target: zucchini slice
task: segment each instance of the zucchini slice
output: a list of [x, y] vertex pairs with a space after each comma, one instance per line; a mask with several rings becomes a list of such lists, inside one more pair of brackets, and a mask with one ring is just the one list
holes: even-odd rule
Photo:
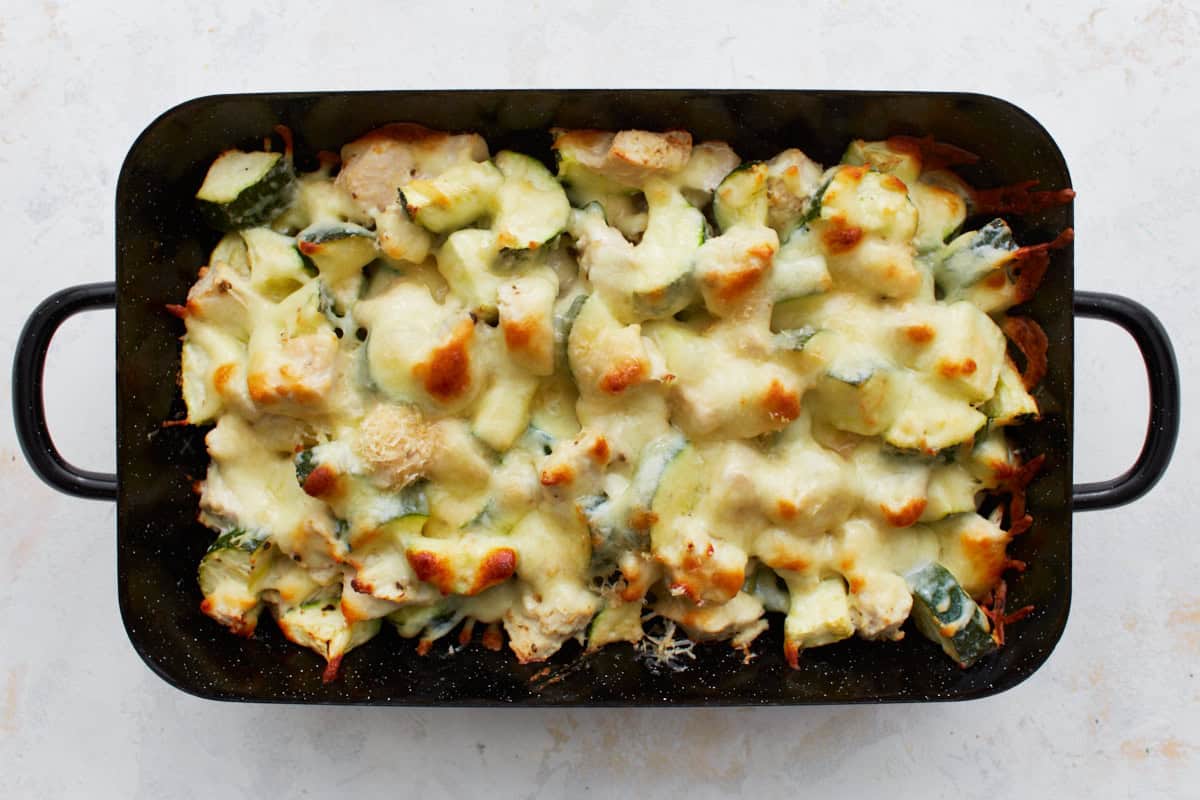
[[486, 322], [495, 322], [498, 318], [498, 291], [504, 282], [503, 278], [493, 273], [490, 268], [497, 258], [497, 235], [492, 231], [477, 229], [463, 229], [450, 234], [436, 253], [438, 269], [454, 294], [464, 302], [470, 311]]
[[598, 650], [606, 645], [617, 642], [628, 642], [635, 643], [641, 640], [644, 634], [641, 620], [642, 603], [638, 601], [629, 602], [609, 601], [592, 619], [587, 628], [587, 651], [592, 652]]
[[776, 306], [827, 292], [833, 288], [833, 283], [818, 241], [809, 228], [803, 227], [793, 231], [774, 256], [769, 282], [770, 291]]
[[634, 313], [641, 318], [660, 318], [672, 315], [689, 305], [695, 294], [693, 276], [695, 253], [705, 239], [705, 222], [703, 214], [688, 202], [677, 189], [655, 178], [647, 183], [646, 196], [649, 209], [649, 220], [645, 234], [635, 250], [638, 274], [631, 277], [631, 300]]
[[738, 224], [765, 225], [768, 218], [768, 166], [762, 162], [747, 162], [728, 174], [716, 189], [713, 202], [713, 212], [718, 228], [723, 233]]
[[918, 630], [925, 636], [942, 647], [943, 651], [962, 668], [967, 668], [997, 648], [987, 617], [946, 568], [934, 561], [913, 569], [905, 576], [914, 600], [912, 615]]
[[252, 286], [270, 299], [279, 301], [300, 287], [316, 274], [316, 268], [305, 261], [298, 249], [293, 238], [264, 227], [244, 229], [240, 234], [245, 243]]
[[201, 611], [239, 635], [249, 636], [254, 633], [261, 608], [258, 588], [253, 585], [267, 559], [254, 557], [263, 539], [239, 528], [235, 528], [221, 534], [210, 547], [199, 566], [198, 581], [204, 599], [201, 605]]
[[273, 608], [277, 623], [284, 636], [294, 643], [308, 648], [325, 658], [327, 665], [322, 679], [327, 683], [336, 679], [342, 659], [346, 653], [374, 637], [381, 628], [381, 620], [374, 619], [348, 623], [340, 607], [340, 585], [338, 594], [316, 599], [292, 608]]
[[555, 313], [553, 321], [555, 344], [555, 359], [557, 365], [567, 366], [568, 362], [567, 346], [571, 330], [589, 295], [585, 294], [578, 294], [559, 312]]
[[958, 299], [966, 289], [976, 285], [1009, 262], [1018, 248], [1013, 239], [1012, 231], [1002, 219], [994, 219], [979, 229], [962, 234], [949, 243], [938, 255], [934, 268], [934, 278], [949, 300]]
[[[396, 491], [384, 491], [376, 485], [368, 472], [369, 468], [355, 456], [343, 442], [333, 441], [302, 450], [293, 459], [297, 481], [306, 493], [314, 494], [329, 504], [332, 511], [340, 518], [348, 521], [351, 547], [358, 547], [360, 536], [370, 538], [380, 531], [398, 535], [419, 533], [430, 515], [425, 483], [419, 480]], [[310, 479], [319, 468], [321, 472], [317, 485], [310, 485]]]
[[918, 210], [918, 225], [914, 243], [919, 254], [935, 251], [941, 247], [962, 227], [967, 215], [967, 205], [965, 200], [958, 194], [948, 189], [920, 181], [908, 184], [909, 197]]
[[674, 430], [652, 441], [643, 448], [632, 480], [620, 497], [614, 499], [601, 496], [584, 498], [579, 501], [579, 509], [587, 522], [592, 538], [593, 549], [591, 563], [594, 574], [607, 574], [616, 564], [622, 551], [645, 550], [649, 545], [655, 498], [668, 467], [685, 448], [687, 442], [682, 434]]
[[664, 443], [665, 448], [659, 452], [659, 458], [666, 459], [653, 493], [651, 506], [656, 525], [669, 522], [692, 511], [703, 493], [703, 462], [693, 446], [685, 444], [673, 454], [671, 449], [678, 440], [672, 439]]
[[788, 573], [783, 576], [788, 586], [788, 608], [784, 626], [785, 646], [785, 657], [793, 668], [797, 667], [798, 656], [804, 649], [827, 645], [853, 636], [854, 630], [846, 584], [840, 576], [821, 579], [808, 574]]
[[314, 223], [297, 234], [297, 245], [301, 255], [309, 259], [318, 270], [323, 278], [331, 284], [339, 283], [345, 278], [355, 276], [378, 255], [375, 233], [354, 223]]
[[817, 409], [823, 418], [838, 429], [868, 436], [878, 435], [891, 425], [899, 407], [904, 405], [900, 389], [906, 388], [902, 373], [888, 366], [871, 349], [860, 349], [835, 331], [817, 331], [805, 341], [805, 347], [828, 366], [816, 382]]
[[472, 425], [472, 433], [491, 448], [500, 453], [507, 451], [528, 427], [533, 399], [538, 387], [538, 380], [534, 376], [519, 374], [511, 376], [498, 378], [479, 400]]
[[979, 408], [986, 414], [991, 425], [1004, 426], [1018, 424], [1039, 414], [1038, 403], [1026, 389], [1020, 374], [1011, 360], [1006, 357], [998, 378], [993, 396]]
[[923, 167], [920, 149], [896, 147], [896, 142], [889, 140], [875, 141], [855, 140], [850, 143], [841, 160], [841, 164], [856, 165], [865, 165], [877, 171], [896, 176], [906, 184], [916, 183]]
[[433, 236], [428, 230], [411, 220], [403, 206], [397, 203], [374, 214], [375, 228], [380, 249], [385, 256], [392, 261], [419, 264], [425, 261], [433, 246]]
[[249, 264], [248, 249], [245, 241], [239, 232], [229, 232], [222, 237], [211, 252], [208, 263], [210, 267], [214, 267], [218, 264], [225, 264], [242, 276], [248, 275], [250, 269]]
[[787, 584], [778, 575], [775, 571], [760, 562], [754, 570], [749, 572], [743, 590], [753, 596], [761, 602], [766, 611], [783, 613], [787, 613], [790, 607], [789, 590]]
[[493, 228], [497, 233], [500, 246], [505, 249], [534, 250], [548, 243], [566, 229], [570, 213], [570, 205], [562, 186], [540, 161], [528, 156], [510, 151], [503, 151], [495, 157], [496, 166], [504, 177], [496, 198], [496, 215]]
[[974, 512], [977, 507], [976, 494], [984, 488], [968, 469], [957, 463], [935, 465], [931, 473], [926, 493], [927, 497], [927, 504], [920, 518], [921, 522], [934, 522], [955, 514]]
[[894, 394], [898, 402], [894, 403], [896, 410], [889, 426], [882, 434], [885, 442], [903, 450], [917, 450], [927, 453], [938, 452], [959, 444], [972, 441], [978, 430], [986, 424], [987, 418], [963, 398], [948, 393], [943, 387], [932, 385], [911, 373], [900, 372]]
[[228, 231], [261, 225], [280, 213], [290, 205], [295, 195], [295, 175], [291, 159], [281, 153], [228, 150], [221, 154], [211, 165], [201, 186], [195, 195], [200, 211], [211, 225], [219, 230]]
[[464, 617], [461, 598], [457, 596], [449, 596], [440, 601], [426, 605], [409, 605], [396, 610], [387, 616], [388, 621], [392, 624], [401, 637], [410, 638], [420, 636], [422, 641], [433, 642], [450, 632]]
[[709, 203], [716, 188], [720, 185], [721, 181], [741, 163], [741, 159], [725, 142], [713, 141], [693, 145], [687, 165], [675, 176], [674, 181], [681, 189], [688, 201], [700, 208]]
[[464, 227], [490, 213], [504, 177], [492, 162], [475, 162], [471, 161], [452, 167], [435, 178], [412, 181], [400, 189], [400, 199], [410, 217], [420, 225], [435, 233], [447, 233]]

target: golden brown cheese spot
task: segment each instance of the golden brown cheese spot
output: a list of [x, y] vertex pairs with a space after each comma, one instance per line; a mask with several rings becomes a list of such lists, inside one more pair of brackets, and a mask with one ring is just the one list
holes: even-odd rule
[[656, 565], [637, 557], [624, 559], [619, 566], [624, 585], [619, 592], [622, 600], [626, 602], [636, 602], [642, 599], [652, 584], [658, 579], [660, 572]]
[[1006, 285], [1007, 281], [1006, 273], [1002, 270], [996, 270], [987, 276], [983, 282], [986, 287], [990, 289], [997, 290], [1001, 289]]
[[945, 360], [938, 361], [937, 371], [944, 377], [948, 379], [969, 376], [975, 373], [978, 367], [974, 359], [968, 358], [961, 361]]
[[247, 376], [247, 384], [248, 392], [252, 400], [258, 404], [266, 404], [276, 400], [275, 392], [271, 388], [267, 376], [259, 372], [253, 372]]
[[420, 581], [429, 583], [439, 589], [443, 595], [451, 593], [453, 583], [453, 571], [448, 559], [434, 552], [417, 550], [407, 550], [406, 556], [409, 563]]
[[772, 569], [802, 572], [810, 568], [812, 564], [810, 561], [800, 556], [784, 552], [773, 556], [769, 561], [765, 561]]
[[236, 363], [227, 363], [219, 366], [214, 370], [213, 377], [213, 383], [216, 390], [219, 394], [224, 394], [227, 390], [227, 386], [232, 381], [233, 374], [237, 367]]
[[363, 580], [356, 576], [351, 581], [351, 587], [357, 592], [365, 594], [373, 594], [375, 587], [370, 581]]
[[634, 358], [626, 358], [620, 361], [604, 374], [600, 381], [600, 388], [605, 392], [611, 394], [619, 394], [626, 389], [643, 381], [648, 372], [646, 363], [642, 360]]
[[432, 351], [429, 361], [418, 364], [412, 368], [414, 375], [422, 381], [427, 392], [433, 397], [443, 402], [450, 402], [465, 393], [471, 383], [469, 346], [474, 334], [474, 324], [468, 319], [464, 319], [455, 328], [447, 342]]
[[699, 555], [690, 554], [684, 558], [680, 571], [686, 574], [672, 582], [669, 587], [672, 594], [685, 596], [689, 601], [698, 605], [704, 605], [706, 591], [721, 598], [731, 598], [738, 593], [745, 581], [744, 570], [734, 569], [721, 570]]
[[847, 224], [843, 217], [833, 217], [821, 233], [822, 240], [829, 253], [837, 255], [844, 254], [855, 248], [863, 238], [864, 233], [861, 228]]
[[369, 618], [359, 614], [354, 604], [344, 595], [339, 604], [340, 610], [347, 624], [352, 624]]
[[839, 178], [843, 178], [850, 183], [860, 183], [870, 170], [869, 166], [861, 165], [854, 165], [852, 166], [846, 166], [841, 168], [838, 174]]
[[604, 436], [597, 435], [593, 443], [588, 449], [588, 453], [594, 461], [601, 465], [607, 464], [611, 454], [609, 445]]
[[253, 622], [244, 618], [230, 618], [215, 613], [215, 603], [212, 598], [204, 598], [200, 604], [201, 612], [222, 623], [231, 633], [248, 639], [254, 634], [256, 626]]
[[568, 464], [559, 464], [546, 469], [542, 470], [540, 476], [540, 481], [543, 486], [560, 486], [567, 485], [573, 482], [575, 476], [574, 469]]
[[1007, 537], [977, 536], [968, 531], [961, 536], [961, 544], [964, 555], [976, 569], [979, 577], [978, 583], [985, 591], [996, 584], [1009, 563], [1006, 552], [1008, 542]]
[[865, 586], [865, 580], [859, 576], [852, 576], [847, 581], [847, 585], [849, 593], [858, 594]]
[[538, 327], [537, 320], [530, 318], [523, 318], [519, 319], [507, 319], [502, 322], [502, 328], [506, 345], [511, 350], [522, 350], [528, 348], [531, 341]]
[[335, 469], [327, 464], [322, 464], [312, 471], [305, 480], [302, 489], [310, 496], [323, 499], [328, 498], [336, 494], [339, 476]]
[[798, 514], [799, 509], [795, 504], [788, 500], [784, 499], [780, 499], [777, 503], [777, 512], [779, 517], [784, 520], [790, 520], [795, 519]]
[[490, 587], [506, 581], [515, 573], [517, 561], [516, 552], [510, 548], [499, 548], [488, 553], [484, 558], [475, 574], [474, 580], [466, 595], [474, 595]]
[[881, 183], [883, 187], [896, 192], [907, 192], [907, 186], [902, 180], [894, 175], [888, 174], [881, 179]]
[[880, 509], [886, 520], [894, 527], [905, 528], [915, 524], [923, 513], [927, 505], [927, 498], [914, 498], [899, 509], [894, 509], [886, 505], [881, 504]]
[[729, 271], [719, 270], [707, 272], [703, 279], [705, 284], [714, 291], [719, 299], [727, 303], [736, 300], [758, 285], [772, 262], [776, 250], [765, 244], [759, 244], [747, 250], [739, 268]]
[[905, 327], [903, 332], [907, 340], [915, 344], [926, 344], [930, 342], [935, 338], [936, 332], [932, 327], [926, 324], [919, 324]]
[[779, 423], [786, 423], [796, 419], [800, 413], [800, 400], [797, 393], [788, 389], [777, 380], [773, 380], [762, 400], [762, 404], [772, 421]]

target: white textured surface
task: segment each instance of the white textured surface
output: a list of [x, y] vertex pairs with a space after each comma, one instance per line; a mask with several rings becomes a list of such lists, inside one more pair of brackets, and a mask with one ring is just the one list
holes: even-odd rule
[[[126, 643], [116, 604], [113, 507], [61, 497], [40, 484], [23, 464], [9, 424], [0, 426], [0, 731], [0, 791], [7, 797], [89, 797], [376, 796], [663, 796], [840, 790], [851, 797], [929, 795], [1179, 797], [1200, 795], [1200, 590], [1195, 583], [1200, 552], [1191, 506], [1200, 457], [1194, 426], [1200, 405], [1185, 379], [1183, 433], [1172, 470], [1153, 494], [1130, 508], [1077, 516], [1072, 620], [1052, 659], [1024, 685], [992, 699], [956, 705], [744, 710], [505, 711], [290, 708], [225, 705], [188, 698], [153, 677]], [[1131, 295], [1155, 309], [1172, 334], [1185, 377], [1200, 365], [1197, 290], [1200, 165], [1200, 12], [1186, 2], [829, 4], [783, 14], [696, 1], [669, 15], [644, 2], [522, 3], [505, 12], [489, 3], [367, 3], [352, 19], [348, 3], [188, 2], [63, 3], [4, 0], [0, 6], [0, 199], [5, 289], [0, 295], [0, 349], [9, 357], [22, 319], [39, 299], [63, 285], [112, 278], [113, 197], [118, 165], [136, 134], [160, 111], [194, 95], [243, 90], [445, 87], [608, 86], [949, 89], [994, 93], [1025, 107], [1047, 127], [1065, 152], [1077, 191], [1077, 285]], [[1147, 403], [1134, 347], [1117, 332], [1089, 322], [1078, 326], [1077, 479], [1098, 479], [1122, 470], [1136, 453]], [[71, 322], [54, 343], [48, 380], [53, 428], [63, 449], [80, 464], [104, 469], [113, 461], [112, 318], [99, 314]]]

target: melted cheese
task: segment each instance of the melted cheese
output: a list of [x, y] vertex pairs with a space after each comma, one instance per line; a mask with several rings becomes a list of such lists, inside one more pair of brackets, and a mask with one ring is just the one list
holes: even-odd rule
[[[1018, 467], [1001, 429], [1037, 413], [990, 313], [1015, 291], [992, 280], [985, 298], [978, 278], [1012, 255], [1004, 228], [948, 241], [965, 214], [962, 198], [912, 159], [889, 160], [871, 143], [855, 142], [846, 164], [825, 171], [796, 149], [757, 167], [757, 204], [713, 237], [700, 211], [740, 160], [725, 143], [693, 143], [686, 133], [559, 131], [560, 179], [574, 203], [562, 242], [516, 242], [497, 226], [539, 227], [506, 199], [520, 193], [488, 160], [487, 144], [475, 134], [448, 135], [400, 123], [347, 144], [336, 180], [327, 166], [300, 179], [296, 203], [269, 226], [226, 235], [187, 297], [181, 381], [191, 423], [217, 422], [206, 439], [212, 461], [201, 487], [201, 520], [244, 544], [206, 574], [206, 612], [240, 632], [251, 631], [264, 602], [289, 637], [335, 660], [375, 632], [386, 615], [401, 634], [432, 642], [466, 618], [502, 628], [519, 660], [543, 661], [574, 637], [596, 646], [641, 639], [644, 608], [675, 624], [695, 639], [728, 639], [744, 647], [766, 627], [762, 598], [785, 613], [785, 655], [857, 634], [870, 639], [898, 639], [913, 603], [902, 575], [928, 560], [939, 560], [976, 598], [990, 590], [1005, 567], [1008, 533], [975, 512], [978, 493], [1000, 487]], [[555, 183], [538, 182], [542, 210], [563, 208]], [[748, 588], [773, 571], [782, 581], [765, 593]], [[486, 173], [486, 197], [461, 177]], [[396, 197], [408, 185], [413, 216]], [[351, 236], [356, 251], [335, 252]]]

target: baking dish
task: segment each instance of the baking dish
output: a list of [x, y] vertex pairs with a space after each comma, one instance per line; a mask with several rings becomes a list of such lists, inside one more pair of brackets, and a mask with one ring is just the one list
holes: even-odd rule
[[[978, 153], [980, 162], [962, 172], [973, 185], [987, 187], [1037, 179], [1045, 189], [1071, 186], [1063, 156], [1045, 130], [1022, 110], [995, 98], [971, 94], [790, 91], [451, 91], [229, 95], [195, 99], [166, 112], [149, 126], [130, 149], [117, 183], [117, 282], [73, 287], [55, 294], [32, 313], [18, 344], [13, 376], [14, 413], [20, 442], [30, 464], [44, 480], [67, 494], [117, 501], [118, 590], [123, 620], [132, 643], [151, 669], [179, 689], [218, 700], [419, 705], [781, 704], [962, 699], [996, 693], [1019, 683], [1045, 661], [1065, 626], [1070, 600], [1072, 511], [1111, 507], [1132, 501], [1152, 487], [1169, 463], [1178, 430], [1179, 376], [1168, 338], [1153, 314], [1127, 298], [1074, 291], [1071, 250], [1057, 251], [1031, 310], [1050, 336], [1049, 371], [1040, 396], [1044, 417], [1018, 434], [1019, 444], [1048, 458], [1028, 497], [1036, 523], [1010, 550], [1030, 568], [1010, 581], [1010, 604], [1035, 604], [1035, 614], [1008, 630], [1005, 648], [970, 670], [961, 670], [914, 636], [888, 646], [854, 640], [805, 652], [797, 671], [783, 664], [778, 624], [756, 646], [748, 664], [740, 652], [717, 645], [697, 649], [698, 659], [682, 672], [656, 671], [624, 644], [585, 656], [569, 646], [547, 665], [518, 665], [507, 655], [472, 646], [452, 653], [444, 645], [421, 657], [408, 641], [382, 635], [347, 657], [340, 681], [322, 685], [317, 656], [292, 647], [269, 625], [251, 641], [233, 638], [200, 613], [194, 569], [211, 536], [195, 522], [196, 500], [190, 488], [206, 467], [202, 429], [162, 425], [182, 412], [177, 385], [179, 324], [164, 308], [184, 296], [213, 242], [191, 199], [214, 155], [228, 146], [250, 146], [278, 122], [295, 131], [299, 156], [311, 158], [386, 122], [405, 119], [436, 128], [478, 130], [496, 150], [507, 147], [547, 155], [549, 127], [688, 129], [700, 139], [725, 139], [747, 160], [799, 145], [820, 162], [835, 162], [846, 140], [902, 134], [929, 135]], [[1115, 480], [1072, 487], [1073, 320], [1077, 314], [1118, 323], [1133, 335], [1146, 362], [1151, 400], [1147, 439], [1135, 466]], [[117, 307], [117, 474], [80, 471], [57, 454], [45, 423], [41, 374], [52, 333], [71, 314], [108, 305]], [[1019, 242], [1048, 241], [1073, 222], [1070, 206], [1009, 219]]]

